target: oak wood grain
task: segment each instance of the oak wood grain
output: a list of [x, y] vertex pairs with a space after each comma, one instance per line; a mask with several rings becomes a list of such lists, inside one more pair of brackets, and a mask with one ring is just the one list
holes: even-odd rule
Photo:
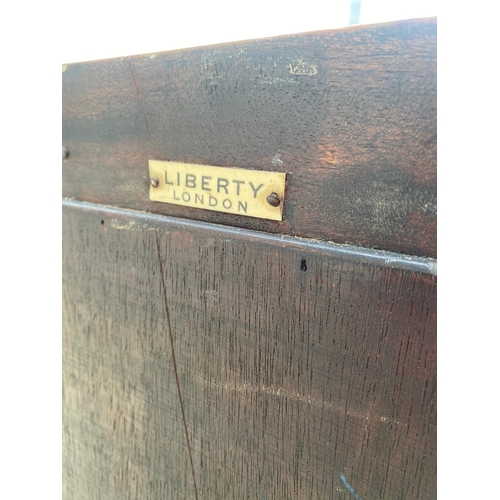
[[293, 238], [288, 239], [209, 224], [65, 201], [63, 211], [63, 418], [64, 498], [73, 499], [291, 499], [431, 500], [436, 498], [436, 279], [432, 260], [415, 258], [399, 261], [397, 257]]
[[[245, 228], [351, 244], [423, 256], [436, 257], [436, 19], [424, 19], [350, 28], [101, 61], [66, 65], [63, 75], [63, 145], [71, 153], [63, 163], [63, 195], [74, 199]], [[148, 159], [287, 172], [287, 187], [283, 221], [275, 222], [149, 201]]]

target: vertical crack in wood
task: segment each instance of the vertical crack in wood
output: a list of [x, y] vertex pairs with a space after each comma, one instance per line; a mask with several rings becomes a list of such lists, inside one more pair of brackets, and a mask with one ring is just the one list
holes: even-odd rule
[[187, 425], [185, 416], [185, 412], [183, 402], [180, 386], [177, 368], [174, 346], [170, 315], [167, 296], [166, 286], [164, 277], [163, 268], [161, 257], [160, 246], [157, 232], [155, 230], [155, 234], [159, 264], [161, 280], [165, 306], [168, 331], [170, 339], [171, 351], [173, 365], [182, 415], [186, 439], [188, 449], [191, 468], [194, 486], [195, 499], [198, 500], [197, 488], [193, 461]]

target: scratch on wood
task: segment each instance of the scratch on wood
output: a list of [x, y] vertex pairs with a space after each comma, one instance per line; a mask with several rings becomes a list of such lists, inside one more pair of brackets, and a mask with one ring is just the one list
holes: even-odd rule
[[277, 151], [279, 152], [275, 154], [272, 159], [272, 163], [273, 165], [278, 167], [283, 165], [283, 160], [280, 159], [281, 152]]
[[298, 61], [293, 61], [288, 65], [290, 73], [296, 75], [307, 76], [311, 76], [317, 74], [317, 66], [310, 64], [306, 62], [301, 59], [297, 60]]
[[116, 219], [111, 219], [111, 227], [117, 230], [140, 231], [156, 231], [155, 227], [152, 227], [146, 223], [142, 223], [136, 220], [132, 219], [123, 221]]
[[158, 234], [155, 232], [158, 259], [159, 263], [161, 281], [164, 299], [167, 323], [171, 347], [171, 352], [176, 382], [181, 409], [185, 433], [189, 456], [194, 486], [195, 499], [198, 500], [198, 496], [192, 454], [186, 420], [184, 407], [182, 397], [179, 380], [176, 361], [171, 323], [165, 282], [164, 278]]
[[141, 92], [140, 91], [136, 77], [132, 64], [131, 60], [129, 58], [129, 64], [134, 83], [136, 90], [141, 102], [145, 116], [146, 123], [148, 132], [148, 135], [151, 136], [151, 132], [150, 127], [148, 115], [145, 107], [143, 97]]
[[[341, 406], [337, 407], [330, 402], [318, 401], [309, 394], [301, 394], [296, 391], [288, 390], [282, 387], [269, 386], [263, 385], [254, 385], [247, 383], [226, 382], [220, 383], [203, 379], [203, 386], [221, 390], [229, 390], [244, 394], [257, 393], [263, 393], [285, 399], [293, 400], [301, 402], [316, 408], [327, 409], [335, 413], [341, 412]], [[381, 422], [407, 427], [408, 425], [397, 420], [389, 419], [388, 417], [382, 416], [380, 419]], [[350, 415], [354, 418], [368, 422], [370, 419], [370, 412], [367, 414]], [[349, 416], [349, 410], [345, 413]], [[207, 290], [206, 294], [210, 293]]]
[[390, 417], [382, 416], [380, 419], [381, 422], [395, 424], [399, 426], [409, 427], [408, 426], [408, 424], [400, 422], [399, 420], [395, 420], [388, 418]]
[[[263, 385], [261, 386], [245, 383], [241, 384], [235, 383], [218, 383], [206, 380], [205, 379], [204, 384], [207, 387], [226, 390], [232, 390], [241, 393], [255, 393], [260, 392], [274, 396], [296, 400], [311, 405], [322, 407], [322, 403], [318, 404], [311, 395], [302, 395], [295, 391], [290, 391], [280, 387], [268, 386]], [[332, 406], [330, 402], [330, 409]]]

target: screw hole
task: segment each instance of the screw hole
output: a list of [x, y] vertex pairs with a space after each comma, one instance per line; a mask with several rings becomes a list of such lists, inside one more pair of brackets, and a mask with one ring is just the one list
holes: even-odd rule
[[101, 225], [104, 225], [104, 220], [101, 220]]
[[306, 260], [304, 258], [301, 262], [300, 270], [304, 272], [307, 270]]

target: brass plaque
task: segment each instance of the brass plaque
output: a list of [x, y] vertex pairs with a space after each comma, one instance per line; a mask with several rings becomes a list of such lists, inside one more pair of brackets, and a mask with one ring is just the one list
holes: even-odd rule
[[150, 200], [154, 201], [254, 217], [282, 221], [286, 174], [272, 172], [173, 162], [149, 160], [149, 170], [151, 182], [150, 189]]

